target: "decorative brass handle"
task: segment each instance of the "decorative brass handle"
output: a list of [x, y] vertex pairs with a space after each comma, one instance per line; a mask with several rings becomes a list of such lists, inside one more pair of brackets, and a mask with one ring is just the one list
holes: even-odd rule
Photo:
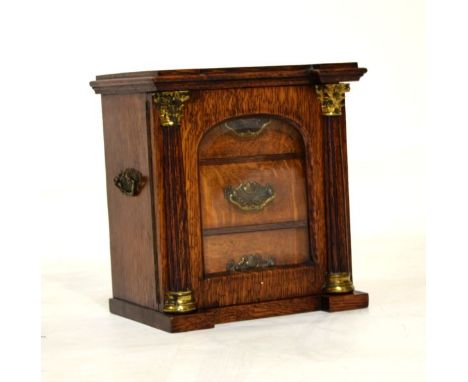
[[260, 211], [269, 203], [274, 200], [276, 194], [271, 185], [267, 184], [264, 186], [254, 181], [247, 181], [234, 188], [233, 186], [229, 185], [224, 189], [225, 198], [240, 209], [244, 211]]
[[265, 128], [271, 123], [271, 119], [267, 118], [257, 117], [251, 117], [249, 118], [238, 118], [225, 123], [225, 127], [238, 136], [244, 138], [256, 137], [260, 135]]
[[119, 190], [124, 194], [128, 196], [134, 196], [138, 195], [141, 190], [144, 186], [145, 180], [142, 174], [137, 170], [132, 168], [128, 168], [119, 173], [114, 179], [114, 183]]
[[228, 272], [239, 271], [244, 271], [259, 268], [266, 268], [275, 266], [275, 260], [272, 256], [264, 260], [261, 255], [257, 254], [248, 254], [250, 255], [243, 256], [240, 261], [236, 263], [234, 260], [230, 260], [226, 265], [226, 269]]

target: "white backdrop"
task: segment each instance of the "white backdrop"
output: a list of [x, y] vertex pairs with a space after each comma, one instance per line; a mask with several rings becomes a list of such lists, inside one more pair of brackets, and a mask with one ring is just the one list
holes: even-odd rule
[[[25, 315], [14, 315], [11, 321], [28, 330], [23, 338], [36, 338], [38, 327], [27, 314], [39, 314], [40, 300], [30, 292], [40, 289], [36, 270], [42, 258], [42, 367], [44, 380], [180, 380], [208, 380], [222, 377], [226, 380], [258, 380], [262, 374], [272, 380], [295, 376], [290, 380], [310, 380], [317, 372], [326, 374], [330, 380], [359, 377], [363, 380], [423, 380], [424, 355], [424, 281], [426, 102], [425, 13], [423, 1], [332, 0], [328, 1], [242, 1], [223, 3], [216, 1], [103, 1], [71, 3], [47, 0], [40, 2], [18, 2], [0, 9], [3, 60], [1, 159], [5, 169], [2, 202], [5, 255], [16, 262], [6, 285], [16, 285], [16, 291], [8, 300], [11, 309], [27, 306]], [[357, 288], [370, 292], [371, 304], [369, 311], [330, 315], [315, 313], [219, 326], [210, 333], [169, 336], [106, 313], [106, 298], [111, 295], [103, 146], [100, 100], [87, 84], [95, 75], [140, 70], [301, 64], [356, 61], [370, 71], [347, 94], [350, 188], [354, 275]], [[270, 337], [276, 334], [293, 340], [283, 350], [290, 355], [268, 353]], [[22, 354], [24, 350], [18, 337], [12, 337], [11, 354]], [[312, 331], [304, 348], [294, 346], [304, 334], [301, 330]], [[246, 338], [256, 338], [257, 352], [251, 354]], [[20, 361], [10, 362], [15, 373], [23, 369]], [[337, 355], [332, 349], [340, 348], [341, 338], [348, 348]], [[18, 278], [32, 281], [26, 286], [18, 287]], [[183, 368], [179, 362], [181, 354], [189, 358]], [[201, 358], [190, 358], [202, 346]], [[128, 340], [116, 343], [115, 337], [127, 336]], [[79, 330], [80, 321], [87, 325], [87, 331]], [[133, 360], [119, 368], [126, 356]], [[225, 341], [229, 348], [224, 348], [216, 341]], [[107, 332], [107, 338], [92, 331]], [[160, 379], [154, 376], [163, 369]]]

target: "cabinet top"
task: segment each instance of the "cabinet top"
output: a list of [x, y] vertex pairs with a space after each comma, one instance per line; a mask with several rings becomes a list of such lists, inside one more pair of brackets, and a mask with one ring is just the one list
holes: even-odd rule
[[142, 93], [160, 91], [232, 88], [244, 87], [277, 86], [337, 83], [339, 82], [358, 81], [367, 70], [366, 68], [359, 68], [357, 63], [331, 63], [325, 64], [282, 66], [248, 67], [207, 69], [193, 69], [150, 71], [113, 74], [96, 76], [96, 80], [89, 83], [97, 94], [117, 94]]

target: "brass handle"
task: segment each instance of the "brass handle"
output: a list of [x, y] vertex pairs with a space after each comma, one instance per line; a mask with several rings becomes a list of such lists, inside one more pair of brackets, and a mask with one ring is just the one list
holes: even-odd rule
[[275, 266], [275, 260], [272, 256], [264, 260], [261, 255], [257, 254], [248, 254], [250, 255], [243, 256], [240, 261], [236, 263], [234, 260], [230, 260], [226, 265], [226, 269], [228, 272], [237, 271], [244, 271], [259, 268], [266, 268]]
[[275, 192], [270, 184], [262, 185], [254, 181], [248, 181], [236, 187], [229, 185], [224, 189], [225, 198], [240, 209], [244, 211], [260, 211], [277, 196]]
[[144, 186], [145, 180], [142, 174], [137, 170], [132, 168], [128, 168], [119, 173], [114, 179], [114, 183], [117, 188], [124, 194], [128, 196], [134, 196], [138, 195], [141, 190]]
[[236, 135], [242, 138], [247, 138], [256, 137], [260, 135], [267, 126], [271, 123], [271, 119], [264, 118], [258, 117], [253, 117], [249, 118], [240, 118], [224, 123], [225, 127]]

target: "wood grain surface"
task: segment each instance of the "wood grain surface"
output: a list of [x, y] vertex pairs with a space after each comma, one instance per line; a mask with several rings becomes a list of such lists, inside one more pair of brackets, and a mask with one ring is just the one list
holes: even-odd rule
[[[99, 76], [91, 84], [95, 91], [102, 94], [111, 251], [113, 294], [110, 304], [111, 312], [173, 332], [213, 327], [215, 323], [320, 309], [335, 311], [366, 307], [369, 295], [359, 292], [342, 295], [321, 295], [326, 272], [351, 272], [351, 253], [345, 112], [341, 117], [323, 117], [313, 84], [357, 81], [367, 70], [352, 63], [253, 68], [236, 68], [141, 72]], [[229, 203], [224, 196], [226, 185], [236, 186], [245, 181], [271, 184], [276, 192], [276, 198], [259, 213], [246, 213]], [[190, 90], [190, 98], [186, 103], [180, 126], [161, 127], [152, 92], [167, 90]], [[178, 316], [161, 313], [166, 290], [193, 289], [198, 312]], [[253, 116], [272, 118], [271, 124], [255, 138], [239, 138], [223, 125], [228, 120]], [[135, 168], [143, 173], [147, 184], [136, 198], [125, 196], [113, 185], [113, 178], [125, 168]], [[241, 272], [225, 272], [226, 262], [253, 253], [275, 257], [277, 267]]]
[[109, 300], [109, 308], [112, 313], [125, 317], [170, 333], [184, 332], [185, 331], [213, 328], [215, 323], [214, 312], [192, 313], [181, 315], [172, 315], [163, 313], [150, 308], [130, 303], [126, 301], [114, 298]]
[[207, 159], [220, 158], [232, 158], [273, 154], [275, 155], [289, 153], [303, 153], [304, 149], [302, 139], [297, 130], [280, 119], [270, 118], [271, 122], [257, 137], [240, 137], [228, 129], [225, 125], [226, 121], [208, 130], [199, 146], [198, 156], [203, 164]]
[[123, 194], [114, 184], [113, 178], [126, 168], [134, 168], [140, 171], [146, 178], [151, 177], [151, 171], [148, 146], [148, 129], [147, 124], [145, 95], [113, 95], [102, 97], [102, 102], [104, 133], [109, 224], [113, 293], [114, 297], [119, 298], [145, 306], [153, 308], [157, 306], [156, 295], [156, 278], [154, 254], [154, 242], [152, 218], [153, 198], [149, 180], [138, 196], [130, 197]]
[[133, 304], [123, 300], [115, 299], [109, 299], [110, 312], [125, 317], [168, 332], [173, 333], [212, 328], [219, 323], [225, 323], [242, 320], [256, 319], [260, 318], [319, 310], [321, 309], [321, 300], [320, 296], [307, 296], [303, 297], [295, 298], [243, 305], [232, 306], [210, 309], [203, 309], [196, 312], [181, 315], [171, 314], [167, 314], [148, 308]]
[[361, 292], [359, 291], [355, 291], [347, 294], [327, 295], [322, 296], [322, 310], [325, 310], [329, 312], [334, 312], [357, 309], [367, 308], [369, 304], [369, 297], [367, 293]]
[[263, 224], [245, 225], [226, 227], [207, 229], [203, 229], [203, 236], [223, 235], [236, 233], [255, 232], [268, 231], [284, 229], [297, 228], [305, 228], [309, 225], [307, 220], [297, 220], [295, 221], [290, 221], [278, 222]]
[[180, 127], [177, 125], [172, 126], [162, 126], [163, 171], [164, 193], [166, 249], [169, 279], [168, 284], [168, 290], [174, 292], [179, 291], [183, 291], [191, 289], [190, 280], [190, 272], [191, 266], [190, 262], [188, 240], [189, 228], [187, 218], [187, 206], [185, 194], [185, 172], [181, 149]]
[[[200, 308], [230, 305], [309, 295], [320, 292], [324, 279], [326, 264], [324, 217], [322, 132], [320, 106], [313, 88], [309, 86], [244, 88], [225, 90], [192, 91], [190, 100], [186, 105], [181, 127], [182, 152], [186, 170], [186, 179], [187, 215], [191, 231], [189, 237], [192, 280], [191, 284]], [[303, 171], [307, 180], [303, 186], [307, 202], [297, 218], [299, 220], [305, 216], [308, 221], [308, 244], [311, 261], [308, 265], [255, 272], [250, 272], [233, 276], [205, 277], [200, 201], [202, 197], [200, 190], [202, 180], [201, 175], [207, 165], [199, 166], [198, 159], [198, 147], [205, 134], [212, 127], [230, 118], [254, 114], [274, 116], [294, 127], [303, 141], [304, 155]], [[237, 169], [242, 164], [235, 164]]]
[[91, 81], [90, 84], [96, 93], [101, 94], [137, 93], [176, 90], [215, 89], [224, 89], [248, 87], [289, 86], [311, 85], [317, 83], [333, 83], [349, 81], [357, 81], [368, 70], [358, 67], [357, 63], [335, 63], [331, 64], [323, 64], [284, 66], [254, 67], [210, 69], [195, 69], [150, 71], [105, 75], [97, 76], [95, 81]]
[[[227, 227], [240, 225], [259, 224], [288, 221], [303, 220], [307, 218], [307, 201], [304, 166], [302, 160], [285, 160], [229, 164], [205, 166], [200, 166], [200, 185], [203, 228]], [[244, 211], [229, 201], [225, 196], [225, 190], [228, 186], [235, 187], [253, 181], [263, 186], [270, 185], [275, 193], [275, 198], [259, 211]]]
[[251, 232], [223, 235], [205, 236], [203, 240], [204, 254], [203, 252], [205, 274], [225, 271], [228, 261], [233, 260], [236, 264], [240, 261], [242, 257], [252, 254], [256, 254], [261, 255], [263, 259], [273, 258], [276, 265], [280, 265], [299, 264], [309, 262], [311, 257], [309, 248], [307, 227], [303, 228], [285, 229], [255, 232]]
[[259, 318], [322, 310], [333, 312], [364, 308], [368, 306], [368, 294], [356, 291], [354, 293], [341, 295], [308, 296], [255, 303], [207, 309], [200, 309], [196, 312], [180, 315], [163, 313], [119, 299], [109, 299], [110, 312], [171, 333], [212, 328], [217, 324], [243, 320], [257, 319]]
[[350, 225], [349, 199], [346, 142], [346, 128], [344, 114], [340, 117], [324, 117], [324, 163], [325, 185], [325, 196], [327, 236], [328, 272], [332, 273], [347, 272], [351, 273], [351, 248]]

